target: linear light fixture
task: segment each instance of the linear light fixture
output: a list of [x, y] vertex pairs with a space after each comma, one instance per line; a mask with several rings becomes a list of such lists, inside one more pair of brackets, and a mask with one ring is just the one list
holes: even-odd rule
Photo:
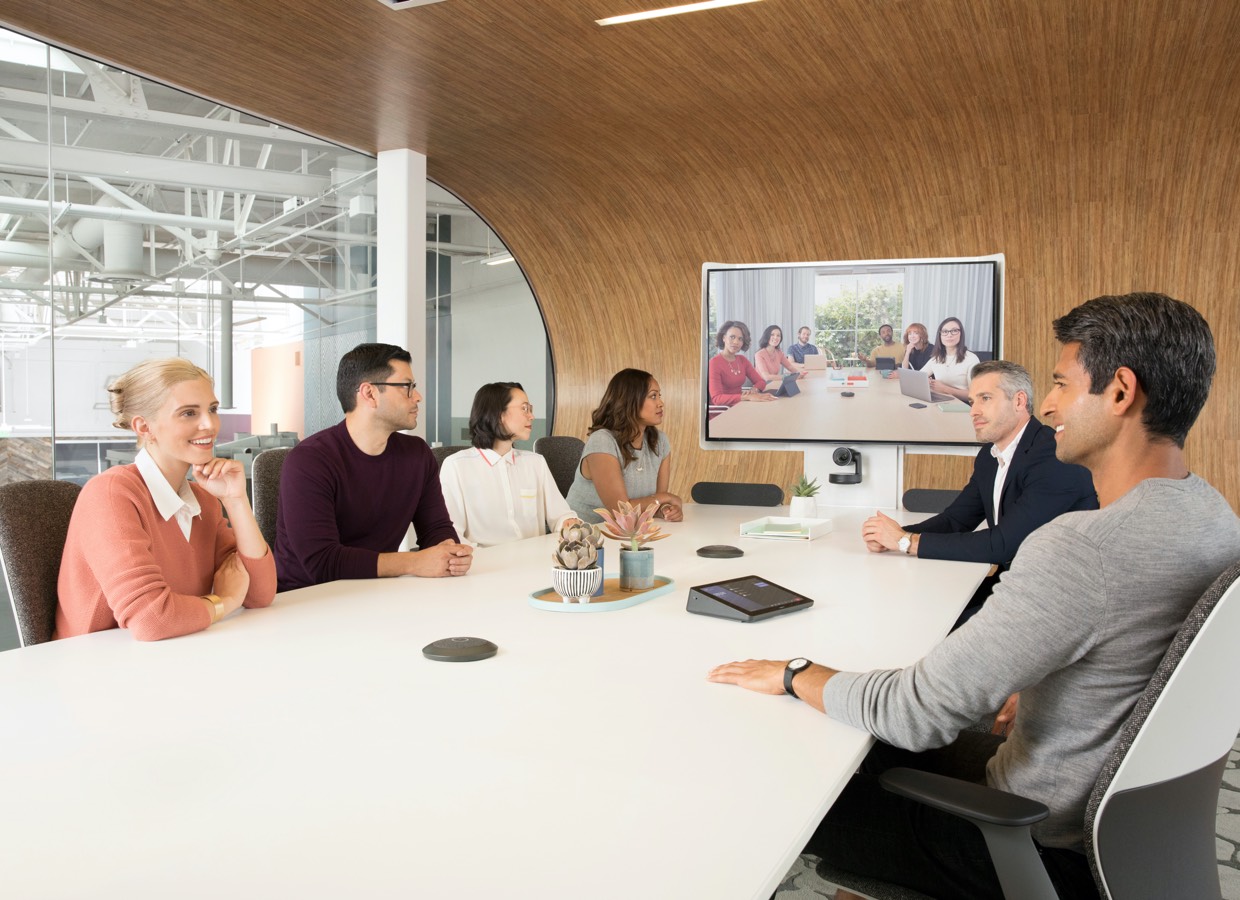
[[514, 262], [515, 261], [513, 255], [509, 253], [502, 253], [497, 255], [486, 258], [482, 260], [482, 264], [491, 266]]
[[669, 16], [754, 2], [759, 0], [705, 0], [705, 2], [697, 2], [641, 12], [622, 15], [596, 20], [597, 25], [603, 26], [626, 23], [660, 17]]

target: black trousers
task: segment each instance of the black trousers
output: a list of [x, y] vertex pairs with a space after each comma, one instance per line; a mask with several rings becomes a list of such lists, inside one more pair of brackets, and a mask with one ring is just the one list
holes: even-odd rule
[[[907, 887], [943, 900], [1003, 900], [1003, 893], [980, 830], [968, 821], [884, 790], [877, 777], [888, 768], [911, 767], [984, 784], [986, 763], [1003, 739], [978, 732], [962, 732], [956, 742], [944, 748], [916, 753], [877, 743], [811, 838], [804, 851], [823, 858], [836, 868]], [[1039, 848], [1045, 868], [1062, 900], [1097, 900], [1098, 894], [1084, 854], [1056, 848]]]

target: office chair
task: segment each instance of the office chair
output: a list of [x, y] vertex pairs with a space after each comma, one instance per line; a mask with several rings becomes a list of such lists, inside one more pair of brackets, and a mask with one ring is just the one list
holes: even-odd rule
[[904, 509], [911, 512], [940, 513], [958, 496], [959, 491], [940, 489], [909, 489], [904, 492], [901, 503]]
[[443, 461], [448, 457], [460, 451], [470, 449], [469, 445], [453, 445], [449, 446], [431, 447], [431, 449], [438, 465], [442, 466]]
[[554, 480], [562, 496], [567, 496], [579, 466], [585, 442], [577, 437], [556, 435], [538, 438], [534, 444], [534, 450], [545, 458]]
[[71, 514], [82, 487], [70, 482], [47, 480], [33, 480], [0, 486], [0, 562], [13, 611], [21, 647], [50, 641], [54, 632], [59, 570]]
[[[1234, 651], [1240, 636], [1240, 565], [1236, 563], [1216, 579], [1187, 616], [1123, 728], [1088, 800], [1085, 816], [1085, 850], [1103, 900], [1133, 900], [1150, 897], [1190, 897], [1200, 900], [1222, 897], [1215, 850], [1216, 809], [1222, 774], [1240, 724], [1240, 711], [1230, 694], [1240, 674], [1240, 655]], [[973, 821], [983, 832], [1007, 900], [1058, 900], [1029, 833], [1029, 826], [1049, 814], [1039, 802], [925, 772], [897, 767], [879, 777], [885, 789]], [[881, 900], [918, 900], [924, 895], [881, 884], [820, 864], [817, 871], [821, 878]]]
[[698, 482], [691, 487], [691, 498], [695, 503], [714, 505], [778, 506], [783, 505], [783, 489], [773, 484], [713, 482]]
[[281, 472], [287, 456], [291, 448], [282, 447], [269, 449], [261, 452], [253, 458], [252, 470], [253, 506], [255, 517], [261, 532], [269, 547], [273, 548], [276, 540], [276, 527], [279, 502], [279, 491]]

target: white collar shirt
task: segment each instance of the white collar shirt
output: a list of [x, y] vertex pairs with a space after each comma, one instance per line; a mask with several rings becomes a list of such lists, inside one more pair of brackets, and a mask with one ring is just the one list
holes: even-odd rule
[[441, 465], [440, 478], [444, 501], [459, 537], [471, 545], [483, 547], [543, 535], [549, 530], [557, 530], [564, 520], [575, 516], [558, 489], [543, 457], [538, 454], [514, 449], [502, 456], [489, 449], [470, 448], [448, 456]]
[[1000, 501], [1008, 472], [1016, 451], [1024, 432], [1028, 426], [1028, 421], [1025, 425], [1019, 430], [1004, 450], [999, 451], [993, 443], [990, 448], [991, 455], [996, 459], [998, 466], [995, 477], [995, 482], [993, 490], [994, 523], [998, 525], [999, 517]]
[[201, 514], [201, 508], [197, 498], [190, 486], [188, 480], [182, 480], [179, 491], [174, 491], [154, 460], [150, 456], [144, 447], [135, 457], [135, 464], [145, 483], [158, 512], [166, 522], [174, 517], [186, 540], [189, 541], [193, 519]]

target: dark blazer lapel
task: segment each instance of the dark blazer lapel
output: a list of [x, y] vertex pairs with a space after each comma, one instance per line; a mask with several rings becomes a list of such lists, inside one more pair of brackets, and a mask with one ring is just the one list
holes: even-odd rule
[[[1031, 417], [1024, 430], [1011, 461], [1010, 469], [1005, 478], [1000, 498], [1000, 509], [1002, 509], [1009, 490], [1019, 474], [1027, 464], [1029, 452], [1037, 439], [1042, 428], [1042, 424], [1035, 417]], [[992, 526], [994, 520], [992, 511]]]

